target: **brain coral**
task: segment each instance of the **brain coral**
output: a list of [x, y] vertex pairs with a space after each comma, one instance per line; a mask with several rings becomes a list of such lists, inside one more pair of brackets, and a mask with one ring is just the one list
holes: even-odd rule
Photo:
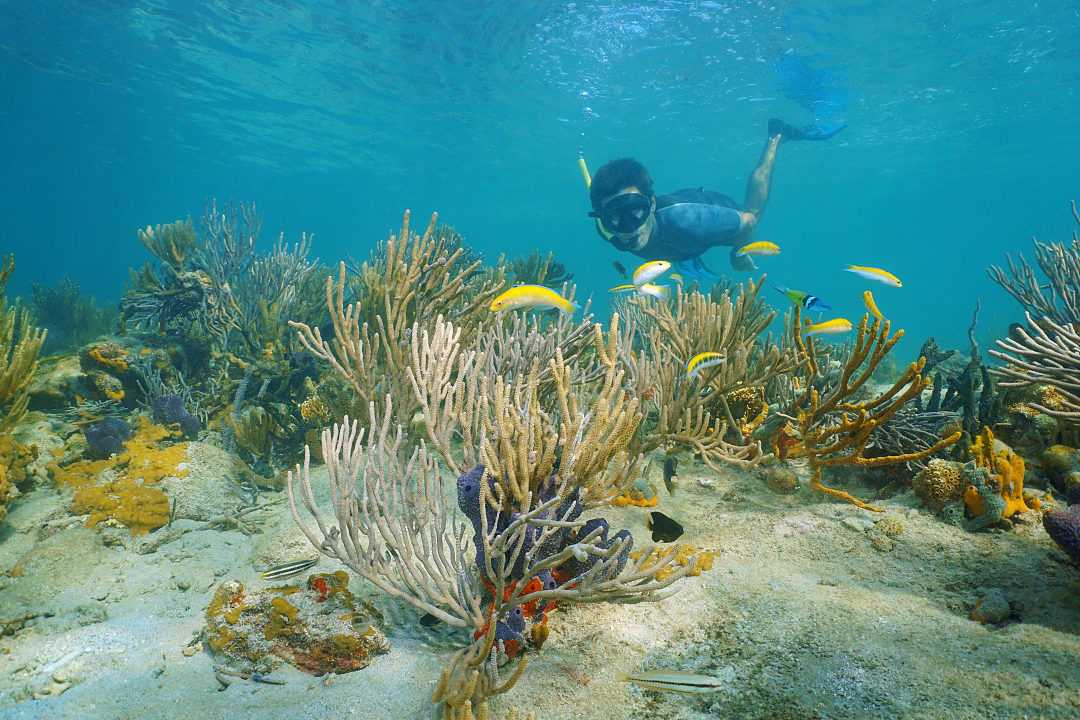
[[936, 458], [929, 461], [926, 467], [917, 474], [912, 482], [913, 489], [922, 502], [935, 512], [940, 512], [945, 505], [961, 499], [966, 482], [963, 475], [963, 464], [956, 462]]

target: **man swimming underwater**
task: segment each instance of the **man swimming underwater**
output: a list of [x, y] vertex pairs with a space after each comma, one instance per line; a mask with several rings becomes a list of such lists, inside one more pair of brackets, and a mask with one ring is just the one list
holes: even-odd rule
[[768, 138], [757, 166], [749, 178], [742, 208], [727, 195], [701, 188], [685, 189], [658, 196], [654, 194], [652, 180], [645, 166], [631, 158], [617, 159], [602, 166], [591, 179], [590, 198], [593, 209], [589, 216], [595, 218], [598, 232], [618, 250], [626, 251], [646, 260], [666, 260], [679, 264], [685, 275], [704, 279], [717, 279], [700, 258], [709, 248], [721, 246], [731, 247], [731, 264], [735, 270], [751, 271], [756, 267], [749, 256], [736, 256], [736, 250], [750, 240], [768, 198], [772, 172], [779, 143], [790, 140], [825, 140], [839, 132], [844, 126], [826, 129], [810, 126], [800, 129], [773, 118], [768, 125]]

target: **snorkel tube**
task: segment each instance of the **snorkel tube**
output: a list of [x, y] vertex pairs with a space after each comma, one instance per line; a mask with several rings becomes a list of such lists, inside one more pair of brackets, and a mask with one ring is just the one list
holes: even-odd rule
[[[578, 164], [587, 193], [591, 188], [591, 175], [582, 151], [579, 149]], [[612, 242], [613, 234], [608, 232], [604, 227], [600, 219], [596, 217], [595, 222], [597, 230], [607, 241]]]
[[591, 176], [585, 159], [582, 151], [579, 151], [578, 164], [587, 191], [591, 189]]

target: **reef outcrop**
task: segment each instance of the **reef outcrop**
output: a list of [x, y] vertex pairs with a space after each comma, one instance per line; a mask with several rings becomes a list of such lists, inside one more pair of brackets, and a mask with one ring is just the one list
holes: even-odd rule
[[348, 587], [349, 575], [342, 570], [334, 573], [310, 575], [304, 584], [277, 586], [259, 590], [250, 589], [236, 581], [228, 581], [219, 586], [205, 612], [206, 624], [202, 638], [211, 653], [248, 672], [267, 674], [286, 662], [311, 675], [340, 674], [356, 671], [368, 666], [375, 656], [389, 651], [389, 643], [384, 635], [358, 607]]

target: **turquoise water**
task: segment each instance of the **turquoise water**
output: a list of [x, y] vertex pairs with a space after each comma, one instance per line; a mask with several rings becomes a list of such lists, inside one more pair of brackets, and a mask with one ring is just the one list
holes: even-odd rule
[[[0, 27], [0, 139], [6, 171], [0, 177], [0, 251], [17, 253], [16, 292], [69, 275], [106, 302], [119, 299], [129, 268], [146, 260], [134, 228], [200, 213], [209, 197], [254, 201], [266, 216], [264, 239], [313, 231], [319, 258], [362, 257], [409, 206], [421, 216], [435, 209], [489, 257], [551, 249], [602, 306], [618, 255], [594, 233], [575, 160], [580, 148], [594, 169], [613, 156], [633, 155], [650, 167], [660, 192], [701, 185], [739, 198], [763, 143], [767, 118], [777, 116], [799, 125], [812, 119], [777, 73], [777, 61], [795, 56], [829, 77], [845, 94], [847, 129], [829, 142], [782, 145], [771, 200], [757, 236], [780, 243], [784, 253], [758, 262], [772, 280], [821, 295], [842, 313], [858, 315], [863, 282], [838, 271], [847, 262], [882, 266], [902, 277], [905, 288], [877, 292], [883, 310], [918, 341], [930, 333], [949, 345], [962, 344], [974, 299], [984, 301], [982, 336], [999, 336], [1020, 315], [1012, 300], [985, 278], [984, 266], [1030, 246], [1030, 237], [1067, 240], [1080, 144], [1076, 122], [1080, 73], [1080, 12], [1074, 2], [917, 2], [652, 3], [350, 3], [4, 2]], [[707, 256], [712, 266], [727, 269], [725, 250]]]

